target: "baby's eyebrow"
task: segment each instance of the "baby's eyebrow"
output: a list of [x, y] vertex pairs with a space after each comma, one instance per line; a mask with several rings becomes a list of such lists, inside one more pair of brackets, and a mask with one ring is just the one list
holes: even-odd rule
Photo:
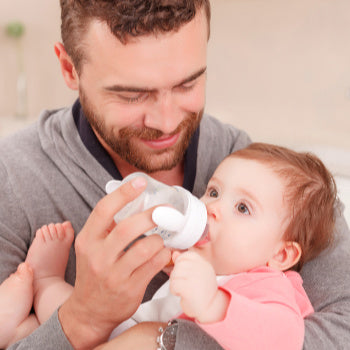
[[257, 196], [255, 196], [252, 192], [245, 189], [242, 189], [241, 187], [240, 192], [241, 194], [249, 199], [253, 202], [257, 204], [260, 208], [264, 208], [263, 207]]
[[214, 177], [211, 177], [207, 185], [208, 186], [216, 183], [221, 184], [221, 181], [217, 178], [213, 176]]

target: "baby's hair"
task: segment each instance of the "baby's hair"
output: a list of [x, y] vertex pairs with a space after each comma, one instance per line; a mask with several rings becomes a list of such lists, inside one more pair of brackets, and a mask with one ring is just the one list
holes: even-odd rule
[[233, 153], [228, 157], [235, 157], [257, 161], [267, 165], [285, 181], [286, 187], [284, 198], [290, 209], [290, 221], [283, 238], [287, 241], [294, 241], [299, 243], [302, 250], [302, 254], [300, 260], [292, 269], [300, 271], [304, 263], [312, 259], [329, 246], [334, 241], [335, 211], [337, 196], [337, 191], [335, 181], [333, 177], [319, 158], [311, 153], [296, 152], [290, 149], [284, 147], [263, 143], [252, 143], [247, 147]]

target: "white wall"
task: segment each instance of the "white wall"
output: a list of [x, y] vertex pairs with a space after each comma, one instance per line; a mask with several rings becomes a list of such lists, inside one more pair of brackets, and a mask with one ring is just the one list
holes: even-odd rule
[[27, 75], [28, 87], [28, 109], [30, 116], [35, 116], [44, 108], [56, 108], [60, 106], [68, 104], [74, 100], [75, 93], [72, 92], [65, 86], [54, 51], [54, 43], [60, 40], [60, 9], [58, 0], [0, 0], [0, 117], [14, 114], [16, 103], [16, 78], [18, 67], [16, 57], [16, 42], [5, 35], [5, 27], [8, 22], [15, 20], [20, 20], [26, 25], [26, 32], [23, 38], [22, 42], [25, 70]]
[[[289, 145], [325, 145], [350, 151], [350, 0], [212, 0], [213, 21], [209, 49], [207, 111], [228, 122], [247, 130], [253, 139]], [[72, 103], [76, 94], [65, 87], [53, 50], [54, 42], [60, 40], [60, 17], [58, 0], [0, 0], [0, 117], [13, 114], [15, 107], [15, 78], [17, 69], [14, 42], [4, 35], [4, 26], [9, 20], [20, 19], [25, 23], [27, 30], [23, 42], [26, 70], [28, 78], [28, 106], [30, 116], [36, 116], [42, 108], [54, 108]]]
[[213, 0], [213, 24], [212, 39], [210, 43], [210, 66], [208, 84], [208, 99], [207, 110], [217, 113], [226, 120], [247, 130], [256, 139], [286, 144], [325, 144], [350, 149], [350, 0]]

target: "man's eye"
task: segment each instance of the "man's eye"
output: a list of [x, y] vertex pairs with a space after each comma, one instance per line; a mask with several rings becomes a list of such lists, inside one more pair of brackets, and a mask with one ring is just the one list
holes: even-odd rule
[[119, 97], [122, 101], [123, 102], [130, 104], [134, 104], [139, 103], [144, 101], [149, 97], [149, 93], [148, 92], [144, 92], [136, 95], [135, 94], [131, 95], [118, 95]]
[[209, 197], [217, 198], [218, 196], [218, 191], [214, 189], [210, 189], [212, 190], [209, 190]]
[[236, 207], [239, 212], [243, 214], [249, 215], [250, 213], [250, 212], [247, 206], [242, 202], [238, 203]]
[[196, 83], [192, 82], [190, 83], [184, 84], [179, 87], [181, 90], [185, 91], [190, 90], [194, 88], [195, 84]]
[[186, 83], [185, 83], [177, 86], [176, 89], [177, 91], [184, 92], [192, 90], [196, 85], [196, 81], [191, 81]]

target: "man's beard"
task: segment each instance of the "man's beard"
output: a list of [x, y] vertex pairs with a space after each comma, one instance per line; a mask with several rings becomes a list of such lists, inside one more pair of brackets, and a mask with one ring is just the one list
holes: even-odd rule
[[189, 144], [192, 136], [198, 127], [203, 114], [203, 110], [198, 113], [189, 113], [173, 132], [169, 136], [180, 134], [176, 144], [170, 147], [158, 150], [151, 149], [140, 142], [135, 142], [140, 139], [148, 141], [156, 140], [164, 135], [161, 131], [154, 129], [145, 127], [141, 128], [127, 127], [121, 128], [117, 134], [113, 129], [108, 129], [105, 124], [104, 118], [95, 111], [93, 107], [89, 102], [84, 92], [80, 88], [80, 100], [82, 108], [87, 119], [94, 130], [111, 149], [122, 159], [138, 169], [147, 173], [151, 173], [165, 170], [169, 170], [173, 168], [182, 161]]

